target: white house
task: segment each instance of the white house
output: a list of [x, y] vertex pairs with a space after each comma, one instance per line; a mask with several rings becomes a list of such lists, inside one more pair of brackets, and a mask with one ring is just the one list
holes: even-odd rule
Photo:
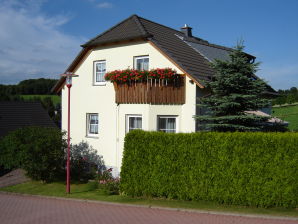
[[[193, 116], [199, 113], [196, 99], [206, 93], [203, 82], [210, 79], [214, 73], [209, 63], [215, 59], [227, 59], [232, 49], [212, 44], [199, 38], [192, 36], [191, 28], [186, 25], [179, 31], [134, 15], [125, 20], [84, 44], [82, 50], [67, 69], [66, 72], [73, 72], [80, 76], [73, 79], [73, 86], [71, 90], [71, 143], [77, 143], [83, 140], [92, 145], [103, 157], [108, 166], [114, 167], [115, 175], [120, 170], [123, 150], [124, 138], [126, 133], [134, 129], [140, 129], [154, 131], [177, 132], [194, 132], [199, 128]], [[119, 86], [115, 87], [111, 82], [105, 81], [104, 76], [106, 72], [127, 68], [143, 70], [159, 68], [171, 68], [184, 75], [184, 80], [179, 88], [162, 86], [154, 81], [137, 87], [133, 85], [129, 87]], [[54, 88], [56, 92], [62, 92], [62, 129], [67, 130], [67, 89], [65, 85], [65, 78], [61, 78]], [[141, 92], [146, 94], [154, 89], [156, 97], [161, 97], [159, 101], [139, 96]], [[129, 88], [139, 88], [131, 95], [125, 93]]]

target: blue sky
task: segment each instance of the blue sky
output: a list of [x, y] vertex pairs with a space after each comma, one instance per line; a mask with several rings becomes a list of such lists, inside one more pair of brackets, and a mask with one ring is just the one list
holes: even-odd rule
[[298, 0], [292, 0], [203, 0], [149, 0], [30, 0], [0, 0], [0, 84], [13, 84], [25, 79], [42, 77], [57, 78], [57, 74], [62, 73], [80, 50], [80, 45], [119, 22], [133, 14], [146, 18], [179, 30], [185, 23], [192, 27], [194, 35], [207, 40], [212, 43], [218, 44], [229, 47], [235, 46], [238, 40], [244, 39], [245, 51], [256, 56], [261, 65], [257, 75], [265, 80], [276, 89], [285, 89], [294, 86], [298, 87]]

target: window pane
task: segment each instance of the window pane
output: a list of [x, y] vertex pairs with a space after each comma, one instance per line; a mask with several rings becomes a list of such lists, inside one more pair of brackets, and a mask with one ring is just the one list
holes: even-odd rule
[[158, 125], [159, 129], [166, 129], [166, 118], [164, 118], [160, 117], [159, 120], [159, 124]]
[[90, 133], [93, 134], [97, 133], [96, 130], [96, 125], [92, 125], [91, 123], [90, 128]]
[[98, 134], [98, 115], [96, 114], [89, 114], [88, 117], [88, 123], [89, 121], [88, 128], [88, 134]]
[[93, 124], [98, 124], [98, 115], [91, 115], [90, 118], [90, 123]]
[[140, 129], [142, 128], [142, 118], [140, 117], [136, 117], [135, 122], [136, 120], [135, 128]]
[[102, 65], [101, 70], [103, 72], [105, 72], [106, 68], [106, 63], [105, 62], [100, 64]]
[[142, 70], [142, 64], [141, 59], [138, 59], [137, 62], [137, 70]]
[[173, 129], [177, 128], [175, 127], [175, 123], [176, 119], [174, 118], [167, 118], [167, 129]]
[[166, 132], [171, 133], [175, 133], [176, 131], [176, 117], [158, 117], [158, 131]]
[[134, 117], [130, 117], [129, 120], [130, 120], [129, 124], [130, 122], [129, 127], [130, 129], [134, 129], [135, 125], [135, 118]]
[[143, 66], [143, 70], [147, 70], [145, 71], [149, 70], [149, 63], [144, 63]]
[[142, 129], [142, 117], [129, 117], [128, 120], [128, 131], [134, 130], [137, 129]]
[[96, 72], [100, 72], [101, 70], [101, 65], [102, 64], [98, 63], [96, 65]]
[[149, 58], [144, 58], [143, 61], [143, 70], [149, 70]]
[[136, 69], [139, 70], [149, 70], [149, 57], [144, 57], [140, 58], [136, 58]]
[[104, 74], [106, 73], [96, 73], [96, 82], [104, 82], [105, 81], [104, 78]]
[[106, 62], [104, 61], [100, 62], [96, 62], [95, 67], [96, 68], [95, 71], [95, 82], [105, 82], [104, 76], [106, 72]]

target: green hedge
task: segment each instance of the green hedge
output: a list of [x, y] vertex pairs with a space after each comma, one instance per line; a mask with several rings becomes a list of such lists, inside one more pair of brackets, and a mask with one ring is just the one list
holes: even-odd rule
[[170, 134], [155, 132], [134, 131], [127, 134], [125, 140], [124, 153], [121, 174], [121, 191], [132, 196], [164, 197], [187, 200], [203, 200], [229, 204], [268, 207], [276, 206], [281, 207], [298, 207], [298, 133], [220, 133], [216, 132], [183, 134]]

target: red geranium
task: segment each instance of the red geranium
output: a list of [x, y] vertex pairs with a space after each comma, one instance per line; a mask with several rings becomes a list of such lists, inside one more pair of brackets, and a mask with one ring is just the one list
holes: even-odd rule
[[118, 83], [123, 83], [131, 81], [147, 81], [147, 79], [160, 79], [170, 81], [174, 79], [176, 79], [180, 77], [174, 69], [168, 68], [160, 69], [162, 68], [156, 68], [158, 69], [153, 69], [149, 71], [142, 71], [129, 69], [123, 70], [117, 70], [109, 72], [105, 74], [105, 80]]

